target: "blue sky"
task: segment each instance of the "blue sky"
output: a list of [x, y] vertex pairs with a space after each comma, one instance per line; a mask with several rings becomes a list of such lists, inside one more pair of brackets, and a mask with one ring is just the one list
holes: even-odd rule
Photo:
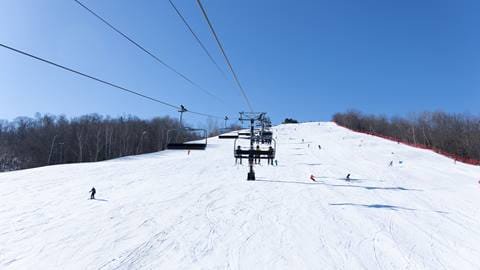
[[[255, 110], [268, 112], [276, 123], [287, 116], [302, 120], [329, 120], [333, 113], [353, 109], [375, 114], [400, 115], [427, 110], [439, 110], [480, 114], [480, 2], [476, 0], [344, 0], [316, 1], [252, 0], [235, 1], [203, 0], [204, 4]], [[219, 102], [193, 87], [119, 36], [71, 0], [6, 0], [0, 2], [0, 43], [15, 47], [174, 104], [184, 104], [189, 109], [222, 116], [226, 114], [234, 116], [247, 107], [234, 83], [194, 0], [178, 0], [174, 1], [228, 76], [224, 78], [194, 40], [167, 1], [83, 0], [85, 4], [168, 63], [223, 100]], [[37, 112], [76, 116], [89, 113], [96, 113], [114, 116], [130, 114], [145, 118], [161, 115], [177, 116], [175, 110], [121, 92], [0, 48], [0, 119], [12, 119], [18, 116], [32, 116]], [[205, 119], [187, 114], [187, 121], [194, 123]]]

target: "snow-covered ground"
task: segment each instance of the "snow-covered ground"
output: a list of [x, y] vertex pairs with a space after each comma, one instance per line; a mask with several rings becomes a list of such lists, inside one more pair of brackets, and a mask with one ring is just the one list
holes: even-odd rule
[[[480, 269], [480, 168], [458, 163], [429, 151], [417, 149], [378, 138], [349, 131], [332, 123], [307, 123], [298, 125], [281, 125], [273, 129], [278, 142], [278, 166], [256, 166], [257, 181], [246, 181], [247, 165], [235, 165], [233, 157], [233, 140], [210, 139], [207, 151], [170, 151], [124, 158], [103, 162], [53, 166], [0, 174], [0, 269]], [[88, 200], [91, 186], [96, 186], [98, 200]], [[309, 181], [310, 174], [317, 176], [318, 182]], [[351, 172], [352, 182], [343, 180]]]

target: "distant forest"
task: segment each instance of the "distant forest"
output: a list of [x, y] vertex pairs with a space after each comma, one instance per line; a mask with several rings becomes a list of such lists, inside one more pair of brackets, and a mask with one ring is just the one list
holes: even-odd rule
[[[116, 118], [104, 117], [96, 114], [92, 114], [70, 119], [64, 116], [38, 115], [34, 118], [21, 117], [11, 121], [0, 121], [0, 171], [8, 171], [56, 164], [99, 161], [131, 155], [160, 151], [165, 149], [167, 142], [167, 130], [172, 129], [177, 129], [181, 126], [178, 120], [168, 117], [159, 117], [148, 120], [143, 120], [133, 116], [120, 117]], [[185, 141], [199, 139], [196, 134], [183, 131], [174, 135], [177, 141]], [[209, 136], [216, 136], [219, 131], [218, 124], [213, 121], [208, 121], [208, 126]], [[239, 127], [230, 127], [237, 130]]]
[[356, 131], [365, 132], [388, 137], [392, 139], [414, 145], [426, 147], [451, 156], [454, 158], [472, 163], [476, 163], [480, 158], [480, 117], [464, 114], [451, 114], [443, 112], [425, 112], [413, 115], [407, 118], [401, 117], [396, 117], [388, 118], [384, 116], [366, 115], [356, 111], [349, 111], [345, 113], [338, 113], [333, 116], [333, 121], [340, 125]]

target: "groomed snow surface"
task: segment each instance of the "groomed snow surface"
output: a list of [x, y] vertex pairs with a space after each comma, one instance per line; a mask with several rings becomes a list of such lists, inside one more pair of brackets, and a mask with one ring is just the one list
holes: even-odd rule
[[[255, 169], [258, 181], [246, 181], [247, 162], [236, 166], [233, 157], [233, 140], [210, 139], [207, 151], [168, 151], [124, 158], [103, 162], [52, 166], [0, 174], [0, 269], [480, 269], [480, 167], [458, 163], [429, 151], [414, 148], [371, 136], [352, 132], [331, 123], [306, 123], [276, 126], [277, 145], [278, 166], [267, 166], [265, 161]], [[97, 200], [89, 200], [89, 191], [93, 185], [97, 190]], [[318, 182], [309, 181], [310, 174], [316, 175]], [[344, 181], [347, 173], [351, 173], [351, 182]]]

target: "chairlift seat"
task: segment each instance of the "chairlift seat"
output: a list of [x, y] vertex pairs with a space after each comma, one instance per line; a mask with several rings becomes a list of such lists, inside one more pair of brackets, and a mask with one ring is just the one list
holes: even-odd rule
[[176, 150], [205, 150], [207, 146], [207, 144], [203, 143], [169, 143], [171, 144], [167, 144], [167, 149]]
[[[184, 128], [176, 129], [172, 129], [167, 131], [167, 142], [166, 148], [172, 150], [205, 150], [207, 146], [207, 131], [204, 129], [195, 129], [186, 127]], [[179, 133], [180, 131], [191, 132], [201, 132], [202, 134], [202, 142], [183, 142], [178, 140]]]
[[236, 149], [234, 153], [234, 157], [237, 158], [247, 158], [251, 157], [257, 159], [274, 159], [275, 157], [275, 151], [274, 149], [270, 150], [259, 150], [253, 149], [255, 150], [245, 149]]
[[225, 134], [217, 136], [220, 138], [218, 139], [235, 139], [239, 137], [239, 135], [237, 134]]

